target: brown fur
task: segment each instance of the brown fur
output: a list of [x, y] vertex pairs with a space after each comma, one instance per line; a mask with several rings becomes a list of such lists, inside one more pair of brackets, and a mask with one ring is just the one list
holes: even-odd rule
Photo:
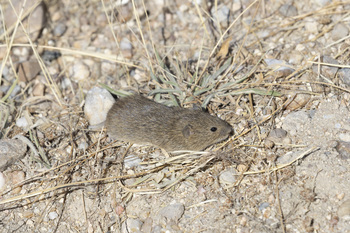
[[[202, 150], [211, 145], [226, 139], [233, 133], [232, 127], [226, 122], [215, 116], [209, 114], [200, 110], [186, 109], [174, 107], [169, 107], [155, 102], [139, 95], [134, 95], [118, 99], [109, 111], [107, 117], [106, 124], [107, 132], [111, 138], [139, 144], [151, 144], [166, 149], [167, 151], [182, 150]], [[214, 133], [214, 127], [218, 128]]]

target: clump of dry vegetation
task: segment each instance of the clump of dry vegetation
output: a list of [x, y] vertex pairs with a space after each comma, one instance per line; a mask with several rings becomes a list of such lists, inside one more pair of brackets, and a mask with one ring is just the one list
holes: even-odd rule
[[[122, 225], [130, 216], [127, 211], [132, 199], [140, 196], [156, 195], [166, 203], [165, 195], [174, 192], [174, 199], [181, 199], [180, 190], [185, 186], [207, 188], [206, 199], [220, 200], [224, 195], [226, 204], [220, 204], [218, 215], [233, 214], [238, 220], [225, 222], [222, 229], [246, 228], [258, 231], [285, 231], [292, 220], [285, 214], [280, 202], [280, 187], [285, 181], [290, 183], [296, 167], [304, 157], [316, 151], [319, 147], [311, 143], [300, 143], [284, 136], [272, 138], [270, 133], [281, 126], [284, 117], [294, 111], [316, 109], [323, 99], [337, 96], [344, 102], [349, 100], [348, 36], [339, 38], [334, 29], [348, 20], [346, 1], [315, 7], [312, 3], [296, 2], [289, 4], [277, 0], [276, 5], [266, 1], [200, 1], [150, 2], [131, 0], [124, 3], [109, 1], [43, 1], [46, 20], [41, 26], [40, 35], [32, 35], [25, 21], [39, 4], [34, 5], [19, 12], [12, 26], [5, 25], [5, 14], [15, 1], [1, 1], [1, 44], [0, 113], [0, 138], [16, 138], [28, 146], [26, 157], [2, 171], [8, 177], [15, 177], [13, 171], [23, 171], [25, 178], [7, 183], [0, 195], [1, 222], [14, 222], [19, 219], [13, 213], [20, 213], [27, 223], [17, 227], [24, 230], [40, 230], [44, 221], [47, 228], [63, 231], [62, 223], [70, 221], [69, 216], [82, 198], [85, 224], [75, 223], [77, 217], [72, 217], [71, 222], [78, 231], [95, 230], [105, 232], [112, 229], [122, 229]], [[136, 91], [166, 105], [189, 107], [196, 104], [223, 118], [235, 127], [235, 135], [225, 142], [215, 145], [202, 152], [182, 152], [170, 154], [158, 148], [139, 145], [132, 146], [120, 141], [110, 142], [104, 131], [90, 131], [82, 110], [86, 92], [96, 85], [107, 89], [116, 95], [122, 96], [131, 91]], [[256, 206], [261, 200], [259, 195], [273, 199], [274, 208], [260, 214]], [[233, 168], [234, 180], [225, 184], [217, 177], [228, 168]], [[296, 152], [297, 156], [284, 163], [279, 163], [278, 158], [289, 152]], [[49, 222], [47, 215], [53, 212], [58, 213], [59, 218]], [[275, 224], [265, 224], [258, 218], [278, 220]], [[190, 222], [183, 221], [182, 230], [192, 229]], [[25, 39], [21, 41], [15, 36], [19, 30], [23, 31]], [[312, 223], [298, 229], [314, 231]], [[205, 206], [205, 199], [198, 206]], [[209, 224], [203, 230], [211, 230]], [[96, 215], [94, 209], [102, 210]]]

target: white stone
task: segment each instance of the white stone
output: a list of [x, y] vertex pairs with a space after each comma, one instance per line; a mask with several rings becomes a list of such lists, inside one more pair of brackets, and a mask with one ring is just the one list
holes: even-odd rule
[[124, 39], [123, 37], [120, 43], [120, 49], [123, 50], [130, 50], [132, 49], [132, 45], [128, 39], [124, 37]]
[[74, 64], [74, 65], [70, 67], [69, 72], [71, 78], [75, 81], [81, 81], [89, 77], [90, 75], [90, 71], [89, 67], [85, 64], [79, 61]]
[[16, 121], [16, 125], [21, 128], [24, 129], [26, 129], [27, 128], [29, 124], [24, 116], [22, 117], [17, 119]]
[[58, 216], [59, 215], [55, 212], [50, 212], [48, 215], [49, 219], [52, 220], [56, 219]]
[[142, 161], [138, 156], [134, 155], [128, 155], [124, 160], [124, 166], [127, 170], [128, 169], [139, 166]]
[[264, 60], [269, 67], [275, 69], [277, 70], [275, 71], [278, 71], [289, 70], [293, 72], [294, 70], [294, 69], [290, 67], [293, 66], [287, 63], [287, 62], [283, 60], [271, 59], [264, 59]]
[[85, 151], [88, 147], [89, 146], [87, 142], [83, 141], [84, 142], [79, 143], [78, 148], [80, 150], [84, 150]]
[[306, 22], [305, 25], [305, 29], [310, 33], [318, 34], [316, 33], [318, 33], [318, 29], [317, 27], [319, 23], [315, 21], [309, 21], [311, 22]]
[[90, 125], [97, 125], [103, 123], [106, 119], [107, 114], [109, 110], [112, 106], [115, 101], [112, 95], [105, 89], [99, 87], [95, 87], [90, 90], [87, 93], [85, 102], [84, 111], [86, 117], [89, 122]]
[[143, 222], [138, 219], [136, 219], [128, 218], [126, 221], [126, 225], [125, 222], [122, 224], [122, 230], [121, 232], [125, 233], [136, 232], [140, 232], [140, 230], [142, 226]]
[[228, 169], [224, 171], [220, 174], [219, 179], [220, 183], [222, 183], [224, 185], [231, 185], [235, 183], [236, 181], [236, 171], [232, 168], [233, 169]]
[[304, 50], [305, 50], [305, 45], [301, 44], [298, 44], [295, 49], [300, 52]]
[[346, 133], [340, 133], [339, 135], [339, 139], [343, 141], [350, 142], [350, 134]]

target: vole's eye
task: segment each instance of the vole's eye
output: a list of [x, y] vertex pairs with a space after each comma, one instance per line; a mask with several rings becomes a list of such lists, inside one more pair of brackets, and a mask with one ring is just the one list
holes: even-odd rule
[[216, 127], [212, 127], [210, 130], [213, 132], [217, 131], [217, 128]]

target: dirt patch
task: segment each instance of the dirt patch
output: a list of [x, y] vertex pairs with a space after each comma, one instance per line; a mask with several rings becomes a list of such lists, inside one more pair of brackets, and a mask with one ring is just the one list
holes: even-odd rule
[[[344, 2], [318, 1], [309, 2], [261, 1], [176, 1], [167, 3], [163, 1], [116, 1], [45, 1], [42, 9], [49, 20], [34, 26], [40, 29], [31, 40], [25, 39], [21, 27], [21, 42], [11, 39], [16, 26], [5, 25], [2, 19], [0, 56], [2, 60], [0, 86], [0, 139], [16, 139], [28, 147], [24, 158], [3, 168], [0, 174], [0, 229], [7, 232], [350, 232], [349, 189], [350, 185], [349, 42], [348, 4]], [[200, 106], [230, 123], [236, 134], [228, 140], [208, 148], [203, 152], [168, 153], [158, 148], [142, 145], [131, 145], [121, 141], [111, 142], [103, 130], [90, 129], [83, 111], [86, 93], [96, 86], [104, 87], [120, 97], [127, 92], [137, 92], [163, 104], [188, 108]], [[1, 1], [2, 10], [6, 12], [11, 7], [8, 1]], [[23, 18], [31, 16], [23, 12]]]

